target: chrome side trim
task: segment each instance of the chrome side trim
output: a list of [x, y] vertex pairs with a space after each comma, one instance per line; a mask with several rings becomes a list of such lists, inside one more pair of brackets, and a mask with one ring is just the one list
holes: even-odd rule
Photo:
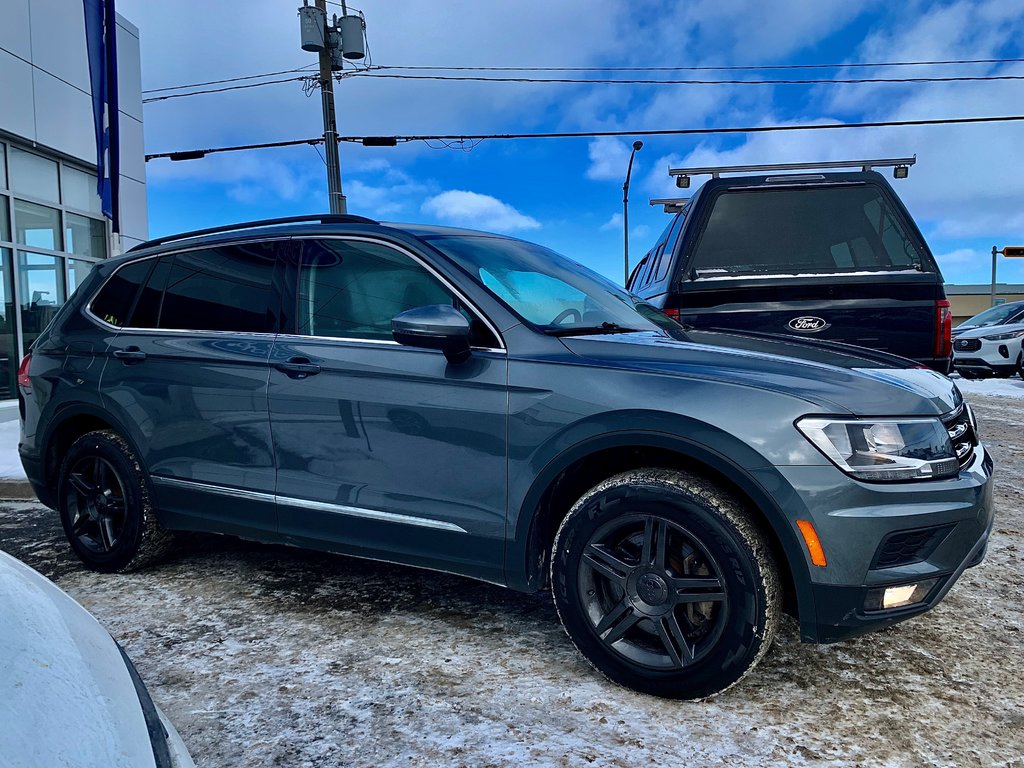
[[450, 531], [461, 533], [469, 533], [459, 525], [450, 522], [362, 508], [288, 497], [276, 496], [277, 502], [286, 506], [311, 509], [349, 516]]
[[151, 476], [154, 483], [161, 485], [199, 491], [232, 498], [240, 498], [278, 504], [291, 507], [309, 509], [362, 518], [460, 533], [468, 533], [467, 529], [450, 522], [362, 508], [283, 496], [222, 486], [206, 483], [159, 476]]
[[161, 476], [151, 475], [151, 479], [155, 484], [206, 492], [211, 494], [233, 498], [240, 498], [271, 503], [276, 503], [276, 498], [274, 494], [234, 488], [199, 482]]

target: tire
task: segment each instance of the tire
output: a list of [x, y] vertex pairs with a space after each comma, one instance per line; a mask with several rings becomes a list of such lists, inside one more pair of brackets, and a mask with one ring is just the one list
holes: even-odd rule
[[72, 549], [88, 568], [101, 572], [120, 572], [133, 570], [154, 562], [165, 554], [171, 544], [172, 534], [158, 525], [148, 479], [142, 465], [127, 442], [111, 430], [88, 432], [73, 443], [61, 467], [58, 486], [58, 508], [64, 530]]
[[779, 624], [782, 596], [776, 563], [763, 535], [738, 501], [706, 478], [669, 469], [643, 469], [622, 473], [602, 482], [576, 502], [558, 529], [552, 551], [551, 580], [555, 607], [569, 637], [584, 656], [609, 679], [640, 692], [673, 699], [700, 699], [726, 690], [749, 672], [769, 649]]
[[972, 372], [968, 372], [960, 370], [956, 372], [958, 372], [962, 378], [969, 380], [975, 380], [980, 378], [978, 374]]

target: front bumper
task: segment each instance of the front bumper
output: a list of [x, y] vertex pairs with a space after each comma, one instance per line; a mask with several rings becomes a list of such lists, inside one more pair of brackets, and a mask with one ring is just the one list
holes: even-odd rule
[[[827, 559], [826, 567], [814, 566], [805, 551], [806, 564], [811, 582], [812, 609], [800, 606], [801, 638], [807, 642], [829, 643], [894, 624], [932, 609], [943, 598], [965, 569], [981, 562], [993, 524], [992, 460], [980, 444], [971, 460], [955, 479], [895, 484], [871, 484], [855, 481], [831, 466], [777, 468], [794, 490], [785, 508], [796, 530], [796, 519], [808, 520], [815, 526]], [[937, 580], [923, 601], [909, 606], [884, 610], [872, 610], [866, 607], [870, 590], [931, 580]]]
[[1003, 341], [995, 341], [981, 340], [980, 348], [973, 350], [956, 350], [959, 340], [954, 342], [954, 367], [958, 372], [972, 374], [978, 377], [1011, 376], [1020, 369], [1021, 359], [1024, 348], [1020, 339], [1012, 339]]

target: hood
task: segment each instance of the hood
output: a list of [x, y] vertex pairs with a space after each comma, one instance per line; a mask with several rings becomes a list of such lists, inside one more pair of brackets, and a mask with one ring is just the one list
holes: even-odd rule
[[5, 694], [0, 702], [0, 720], [5, 724], [4, 757], [16, 765], [49, 766], [77, 765], [116, 766], [155, 766], [155, 758], [138, 695], [120, 650], [110, 636], [87, 611], [40, 574], [0, 551], [0, 614], [4, 621], [0, 633], [0, 689]]
[[960, 333], [955, 337], [959, 339], [980, 338], [1008, 333], [1024, 332], [1024, 323], [1008, 323], [1006, 324], [999, 324], [966, 328]]
[[912, 361], [872, 350], [841, 344], [774, 335], [688, 330], [671, 336], [656, 332], [570, 337], [560, 339], [572, 353], [595, 364], [719, 381], [781, 392], [806, 400], [826, 412], [873, 416], [943, 415], [959, 406], [963, 399], [951, 380], [929, 369], [914, 367]]

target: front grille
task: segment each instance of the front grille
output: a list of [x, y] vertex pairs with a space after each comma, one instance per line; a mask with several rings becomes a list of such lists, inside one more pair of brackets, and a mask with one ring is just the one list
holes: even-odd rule
[[963, 403], [959, 408], [943, 418], [943, 423], [948, 433], [959, 463], [962, 468], [968, 464], [973, 454], [973, 449], [978, 443], [978, 437], [972, 424], [967, 405]]
[[955, 525], [945, 525], [891, 533], [883, 540], [877, 551], [870, 567], [872, 570], [913, 564], [927, 559]]
[[954, 348], [956, 351], [971, 352], [979, 350], [981, 348], [982, 344], [981, 340], [977, 339], [957, 339], [954, 344]]

